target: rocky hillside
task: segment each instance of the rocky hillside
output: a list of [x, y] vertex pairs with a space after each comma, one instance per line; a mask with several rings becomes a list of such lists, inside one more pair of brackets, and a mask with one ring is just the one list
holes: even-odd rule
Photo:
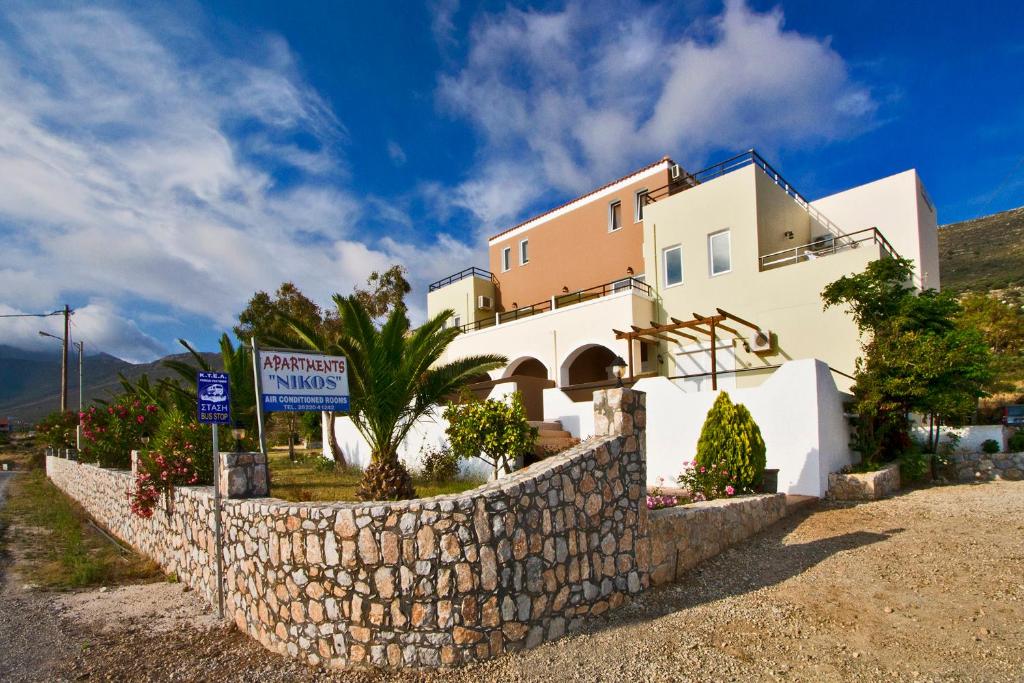
[[986, 291], [1024, 285], [1024, 206], [1016, 209], [944, 226], [939, 229], [939, 244], [941, 287], [955, 292], [970, 291]]

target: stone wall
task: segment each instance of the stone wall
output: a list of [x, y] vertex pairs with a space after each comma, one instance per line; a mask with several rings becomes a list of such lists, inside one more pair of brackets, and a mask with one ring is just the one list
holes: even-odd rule
[[1024, 452], [1010, 453], [1002, 451], [994, 454], [980, 453], [955, 453], [951, 459], [960, 481], [983, 481], [995, 479], [1018, 480], [1024, 479]]
[[[645, 504], [644, 395], [624, 388], [595, 393], [601, 428], [592, 440], [507, 477], [462, 494], [393, 503], [294, 504], [272, 499], [223, 501], [226, 610], [239, 628], [272, 650], [308, 661], [338, 667], [364, 663], [387, 668], [430, 667], [476, 661], [539, 644], [580, 626], [584, 619], [623, 605], [649, 585], [648, 513]], [[113, 532], [213, 601], [213, 496], [209, 487], [178, 488], [169, 507], [144, 520], [131, 515], [128, 506], [130, 474], [48, 457], [47, 468], [50, 478]]]
[[829, 484], [828, 499], [843, 501], [866, 500], [875, 500], [892, 494], [899, 490], [901, 486], [899, 467], [898, 463], [893, 463], [877, 471], [862, 473], [833, 473], [829, 475]]
[[661, 585], [679, 580], [685, 572], [729, 547], [759, 532], [783, 518], [787, 512], [785, 494], [766, 494], [716, 500], [657, 510], [650, 512], [650, 580], [652, 585]]

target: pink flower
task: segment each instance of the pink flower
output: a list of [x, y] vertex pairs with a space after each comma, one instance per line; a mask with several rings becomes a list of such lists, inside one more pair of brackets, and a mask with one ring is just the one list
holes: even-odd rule
[[701, 474], [706, 472], [706, 468], [702, 466], [700, 469]]
[[142, 415], [138, 415], [140, 416], [137, 416], [136, 420], [138, 424], [143, 424], [145, 420], [144, 416]]
[[731, 485], [727, 486], [726, 485], [725, 491], [727, 495], [734, 495], [735, 491], [734, 486], [733, 488]]

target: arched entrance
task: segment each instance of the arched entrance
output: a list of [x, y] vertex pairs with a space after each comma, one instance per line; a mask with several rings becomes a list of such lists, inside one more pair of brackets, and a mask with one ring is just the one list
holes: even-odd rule
[[523, 357], [510, 362], [502, 376], [506, 378], [514, 376], [525, 377], [529, 377], [541, 379], [549, 379], [549, 374], [547, 368], [541, 361], [533, 357]]
[[568, 386], [608, 380], [612, 378], [609, 369], [617, 354], [607, 347], [597, 344], [589, 344], [573, 351], [565, 360], [562, 365], [561, 372], [562, 386]]

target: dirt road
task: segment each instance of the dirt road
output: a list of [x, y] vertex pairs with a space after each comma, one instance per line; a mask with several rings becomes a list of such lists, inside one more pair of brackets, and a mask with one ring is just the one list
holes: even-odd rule
[[[695, 570], [683, 584], [652, 592], [591, 630], [480, 666], [398, 679], [441, 681], [880, 681], [1024, 681], [1024, 483], [993, 483], [915, 490], [888, 500], [845, 507], [827, 507], [789, 519]], [[182, 628], [156, 634], [136, 619], [131, 627], [95, 624], [89, 652], [76, 652], [64, 669], [75, 680], [200, 681], [335, 681], [396, 680], [382, 675], [325, 672], [277, 658], [239, 634], [225, 629]]]
[[[63, 666], [63, 657], [71, 652], [74, 639], [67, 628], [62, 627], [51, 599], [25, 587], [18, 578], [11, 573], [11, 558], [0, 556], [0, 681], [8, 682], [68, 680], [56, 670]], [[7, 486], [17, 473], [0, 471], [0, 508], [4, 503]], [[7, 531], [0, 527], [0, 538]]]

